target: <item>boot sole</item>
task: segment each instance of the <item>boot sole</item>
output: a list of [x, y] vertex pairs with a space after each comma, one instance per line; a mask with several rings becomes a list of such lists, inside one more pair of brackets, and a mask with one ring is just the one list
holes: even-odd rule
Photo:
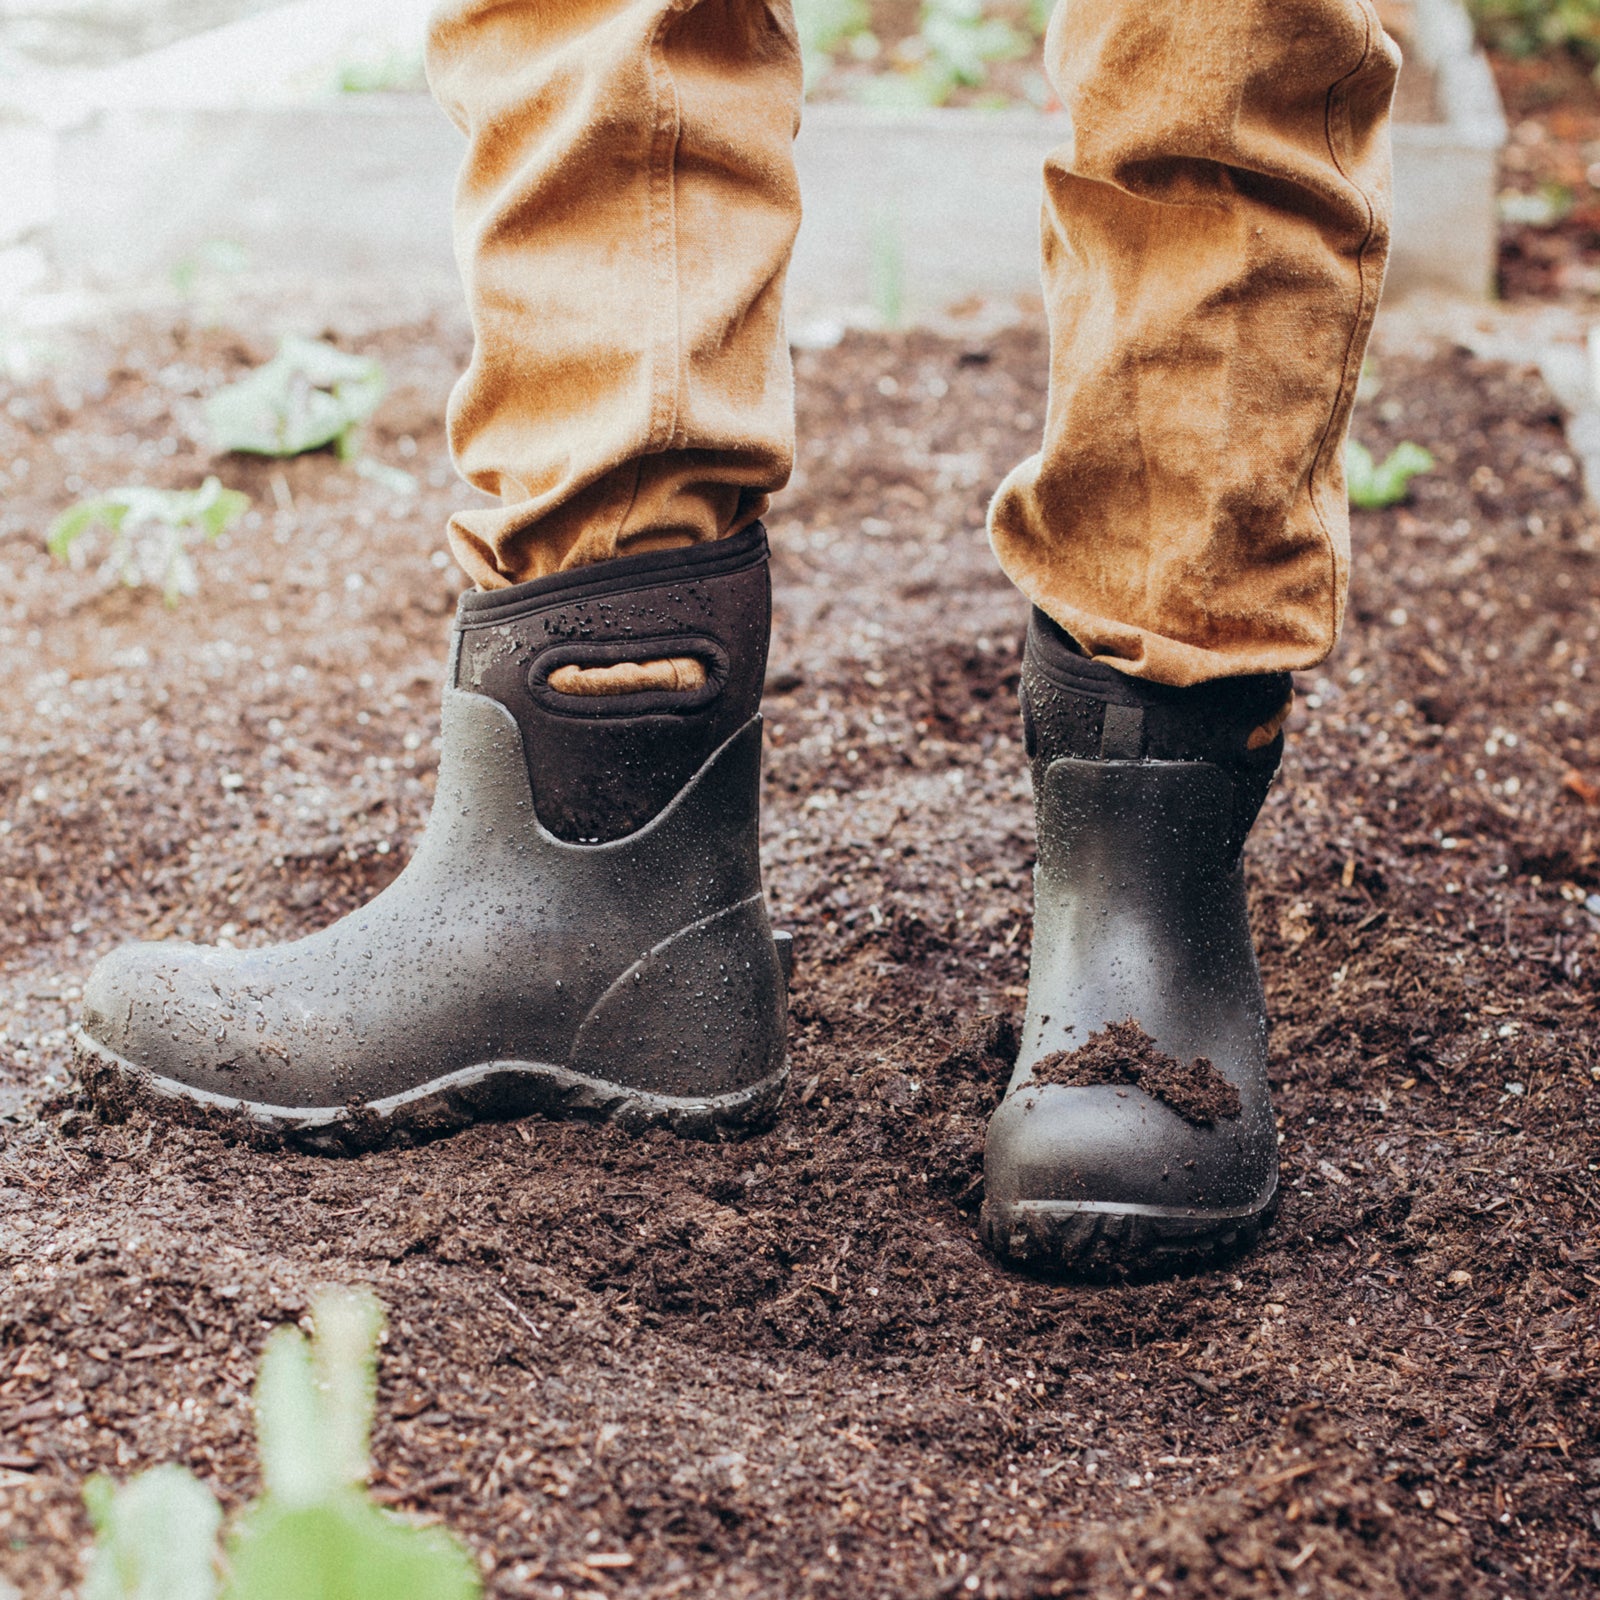
[[1233, 1257], [1253, 1247], [1277, 1211], [1279, 1191], [1276, 1176], [1266, 1198], [1238, 1210], [1202, 1211], [1105, 1202], [1020, 1201], [1002, 1205], [985, 1202], [980, 1215], [980, 1233], [995, 1256], [1030, 1270], [1092, 1276], [1135, 1272], [1145, 1274], [1194, 1269]]
[[354, 1154], [398, 1144], [416, 1144], [483, 1122], [510, 1120], [530, 1115], [614, 1125], [633, 1133], [660, 1126], [681, 1137], [714, 1140], [739, 1137], [771, 1122], [782, 1099], [790, 1071], [787, 1062], [773, 1076], [741, 1089], [707, 1097], [674, 1097], [633, 1089], [548, 1063], [499, 1060], [464, 1068], [397, 1095], [343, 1106], [298, 1108], [235, 1099], [152, 1074], [114, 1054], [80, 1028], [73, 1031], [77, 1074], [89, 1099], [107, 1120], [122, 1120], [135, 1108], [206, 1123], [241, 1134], [254, 1144], [289, 1146], [326, 1154]]

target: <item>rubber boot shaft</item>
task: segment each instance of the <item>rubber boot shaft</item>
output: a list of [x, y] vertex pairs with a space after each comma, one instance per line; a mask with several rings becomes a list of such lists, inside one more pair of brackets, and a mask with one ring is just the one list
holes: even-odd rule
[[[665, 1123], [694, 1134], [733, 1130], [761, 1120], [782, 1093], [786, 983], [760, 890], [757, 823], [761, 736], [758, 697], [769, 610], [764, 533], [758, 527], [733, 545], [619, 560], [606, 568], [464, 601], [450, 688], [444, 692], [441, 764], [432, 819], [406, 871], [369, 905], [307, 939], [255, 951], [156, 943], [128, 947], [101, 961], [87, 982], [79, 1058], [90, 1086], [107, 1102], [127, 1088], [242, 1110], [258, 1123], [332, 1145], [356, 1145], [525, 1110]], [[628, 711], [590, 717], [548, 704], [550, 660], [599, 659], [593, 652], [658, 653], [704, 651], [717, 670], [692, 697], [628, 696]], [[653, 749], [674, 778], [670, 793], [641, 764]], [[601, 840], [575, 843], [548, 825], [547, 807], [559, 823]], [[606, 759], [634, 762], [612, 794]]]
[[[1276, 1195], [1276, 1140], [1266, 1077], [1266, 1014], [1246, 910], [1241, 851], [1281, 757], [1282, 734], [1252, 750], [1251, 735], [1281, 709], [1291, 689], [1287, 674], [1232, 680], [1184, 691], [1146, 684], [1083, 658], [1063, 632], [1036, 611], [1025, 647], [1021, 697], [1036, 809], [1035, 930], [1027, 1014], [1014, 1075], [987, 1137], [984, 1233], [998, 1253], [1046, 1266], [1121, 1265], [1212, 1250], [1254, 1235]], [[1132, 1019], [1160, 1052], [1186, 1066], [1203, 1060], [1238, 1093], [1239, 1114], [1196, 1122], [1136, 1084], [1040, 1082], [1052, 1060], [1083, 1048], [1100, 1030]]]

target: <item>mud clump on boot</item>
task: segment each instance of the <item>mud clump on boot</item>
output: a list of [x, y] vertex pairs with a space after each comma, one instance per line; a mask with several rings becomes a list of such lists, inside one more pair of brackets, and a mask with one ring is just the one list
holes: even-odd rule
[[1238, 1088], [1228, 1082], [1207, 1058], [1198, 1057], [1186, 1065], [1160, 1049], [1137, 1021], [1131, 1017], [1090, 1035], [1087, 1043], [1075, 1050], [1054, 1052], [1033, 1066], [1034, 1084], [1084, 1087], [1107, 1084], [1127, 1084], [1155, 1097], [1194, 1125], [1206, 1126], [1240, 1116], [1241, 1104]]

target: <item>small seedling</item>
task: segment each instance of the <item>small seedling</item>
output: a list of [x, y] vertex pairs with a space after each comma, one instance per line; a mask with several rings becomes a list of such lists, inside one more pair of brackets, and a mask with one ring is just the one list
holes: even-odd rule
[[1351, 504], [1363, 509], [1381, 509], [1395, 505], [1407, 497], [1411, 481], [1415, 476], [1432, 470], [1435, 461], [1426, 449], [1410, 441], [1402, 442], [1379, 466], [1367, 448], [1352, 440], [1346, 446], [1346, 472], [1348, 496]]
[[130, 587], [158, 587], [169, 606], [198, 591], [198, 579], [191, 548], [216, 539], [235, 524], [252, 503], [245, 493], [224, 488], [217, 478], [209, 476], [198, 490], [179, 491], [125, 485], [74, 505], [55, 520], [46, 536], [50, 553], [78, 567], [84, 563], [83, 536], [99, 529], [110, 535], [110, 546], [100, 571]]
[[1031, 41], [1002, 18], [986, 15], [983, 0], [924, 0], [921, 32], [936, 59], [961, 86], [974, 87], [983, 84], [990, 63], [1015, 59], [1027, 52]]
[[356, 454], [361, 426], [371, 417], [385, 393], [386, 379], [379, 362], [354, 356], [321, 342], [293, 337], [284, 340], [276, 356], [241, 380], [217, 392], [206, 404], [206, 419], [217, 449], [278, 457], [293, 456], [333, 445], [343, 460]]
[[256, 1418], [264, 1493], [233, 1520], [220, 1556], [215, 1542], [222, 1515], [209, 1491], [179, 1467], [156, 1468], [117, 1490], [104, 1478], [93, 1479], [84, 1492], [98, 1534], [83, 1600], [219, 1600], [303, 1600], [474, 1600], [480, 1589], [467, 1553], [442, 1529], [416, 1527], [374, 1505], [363, 1492], [369, 1472], [369, 1441], [374, 1393], [374, 1353], [383, 1317], [371, 1294], [338, 1291], [321, 1296], [313, 1310], [315, 1336], [310, 1343], [294, 1328], [280, 1328], [268, 1341], [256, 1387]]

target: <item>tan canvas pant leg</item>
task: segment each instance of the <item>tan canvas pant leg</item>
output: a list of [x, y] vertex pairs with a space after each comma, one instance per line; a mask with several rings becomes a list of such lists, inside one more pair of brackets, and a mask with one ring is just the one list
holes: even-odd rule
[[470, 139], [455, 208], [457, 251], [476, 333], [475, 357], [451, 398], [450, 445], [462, 474], [500, 503], [461, 511], [451, 520], [451, 547], [470, 578], [494, 588], [624, 554], [720, 538], [749, 525], [789, 475], [793, 450], [792, 378], [782, 315], [782, 284], [800, 212], [792, 154], [802, 92], [799, 53], [788, 0], [446, 0], [432, 19], [427, 66], [437, 98]]
[[1051, 328], [1051, 392], [1042, 450], [1008, 476], [991, 506], [991, 540], [1006, 574], [1088, 652], [1134, 675], [1179, 686], [1222, 676], [1311, 667], [1331, 650], [1342, 616], [1350, 552], [1342, 445], [1386, 261], [1389, 219], [1388, 113], [1399, 57], [1367, 0], [1059, 0], [1046, 43], [1048, 70], [1073, 123], [1073, 138], [1047, 161], [1043, 232], [1045, 293]]

